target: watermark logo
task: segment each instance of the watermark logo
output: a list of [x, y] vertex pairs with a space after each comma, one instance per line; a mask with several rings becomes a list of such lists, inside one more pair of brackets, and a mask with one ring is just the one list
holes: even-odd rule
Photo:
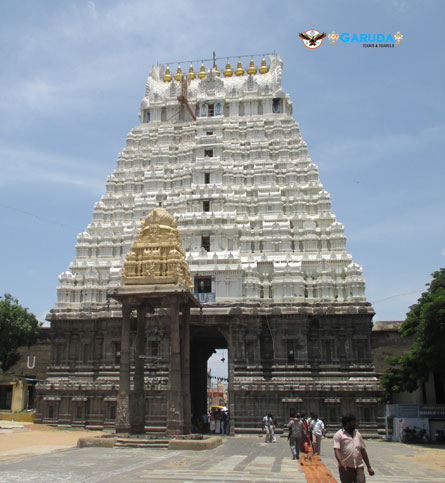
[[311, 29], [299, 34], [305, 46], [310, 49], [317, 49], [322, 43], [324, 38], [327, 37], [331, 45], [346, 43], [355, 43], [360, 44], [364, 47], [388, 47], [392, 48], [396, 45], [400, 45], [404, 37], [402, 33], [398, 31], [394, 34], [388, 33], [350, 33], [348, 32], [338, 33], [334, 31], [327, 35], [315, 29]]
[[326, 37], [326, 33], [322, 33], [317, 30], [313, 29], [310, 29], [303, 33], [299, 33], [299, 37], [302, 39], [303, 43], [307, 48], [311, 49], [315, 49], [319, 47], [322, 43], [324, 38]]

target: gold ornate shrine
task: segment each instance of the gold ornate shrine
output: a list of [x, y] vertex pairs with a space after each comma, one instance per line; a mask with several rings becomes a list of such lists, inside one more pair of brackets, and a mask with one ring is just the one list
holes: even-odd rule
[[185, 259], [185, 253], [181, 245], [176, 219], [163, 208], [159, 207], [150, 212], [142, 221], [142, 225], [138, 236], [126, 258], [123, 270], [122, 285], [174, 284], [182, 284], [192, 290], [193, 286], [188, 265]]

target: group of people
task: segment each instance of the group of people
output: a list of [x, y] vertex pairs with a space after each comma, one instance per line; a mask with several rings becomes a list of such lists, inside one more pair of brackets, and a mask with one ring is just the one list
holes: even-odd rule
[[[374, 475], [374, 471], [371, 467], [362, 436], [356, 428], [356, 417], [351, 414], [345, 414], [342, 419], [342, 428], [336, 432], [333, 438], [333, 448], [339, 467], [339, 474], [341, 483], [366, 483], [364, 467], [366, 465], [369, 475]], [[320, 455], [322, 438], [326, 435], [325, 424], [316, 414], [312, 413], [306, 418], [304, 414], [297, 413], [291, 416], [286, 426], [288, 432], [287, 436], [293, 460], [300, 460], [300, 452], [307, 453], [312, 449], [314, 454]], [[198, 430], [203, 433], [228, 434], [229, 430], [229, 414], [227, 410], [212, 407], [212, 410], [204, 413], [198, 422]], [[270, 411], [263, 419], [263, 427], [266, 434], [266, 443], [276, 443], [275, 429], [278, 423]]]
[[198, 432], [202, 433], [223, 434], [229, 434], [229, 411], [219, 408], [212, 408], [212, 410], [207, 412], [203, 413], [201, 418], [197, 425]]
[[[363, 483], [366, 481], [365, 477], [364, 466], [366, 465], [369, 475], [374, 475], [374, 471], [370, 464], [363, 439], [356, 427], [356, 420], [355, 416], [351, 414], [343, 415], [342, 422], [342, 428], [336, 432], [333, 438], [334, 442], [333, 446], [335, 455], [339, 466], [339, 474], [341, 483]], [[316, 415], [312, 414], [306, 419], [303, 414], [297, 413], [295, 416], [290, 418], [287, 425], [288, 433], [288, 439], [293, 459], [299, 460], [300, 451], [307, 453], [311, 445], [314, 453], [320, 455], [322, 437], [326, 435], [325, 427], [323, 421]]]
[[288, 439], [293, 459], [299, 459], [300, 451], [306, 453], [309, 451], [309, 447], [312, 447], [315, 454], [320, 454], [321, 442], [322, 437], [325, 435], [325, 427], [323, 422], [318, 416], [311, 413], [310, 417], [306, 418], [303, 414], [298, 413], [294, 416], [291, 416], [287, 425], [288, 433]]

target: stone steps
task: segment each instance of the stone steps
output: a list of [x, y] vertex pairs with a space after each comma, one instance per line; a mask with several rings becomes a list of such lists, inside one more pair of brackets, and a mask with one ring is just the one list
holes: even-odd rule
[[118, 438], [115, 443], [114, 447], [131, 448], [159, 448], [168, 449], [168, 440], [164, 439], [146, 439], [138, 438], [136, 439]]

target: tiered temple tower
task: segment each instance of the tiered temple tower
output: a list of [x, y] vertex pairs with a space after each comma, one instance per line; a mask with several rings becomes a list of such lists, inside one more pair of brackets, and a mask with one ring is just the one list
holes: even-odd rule
[[[283, 63], [278, 55], [270, 55], [256, 66], [253, 58], [246, 69], [239, 60], [235, 69], [228, 61], [222, 74], [214, 63], [211, 69], [202, 64], [196, 75], [193, 64], [184, 75], [180, 64], [173, 75], [168, 66], [156, 65], [148, 78], [140, 109], [140, 123], [129, 132], [126, 146], [118, 157], [117, 166], [106, 182], [106, 192], [94, 206], [93, 218], [86, 230], [78, 235], [75, 257], [68, 270], [59, 276], [58, 300], [48, 317], [52, 325], [52, 360], [47, 381], [40, 387], [37, 420], [52, 423], [101, 427], [114, 425], [119, 375], [121, 306], [108, 295], [121, 284], [123, 262], [139, 231], [141, 220], [154, 208], [160, 205], [176, 216], [197, 299], [205, 306], [201, 313], [197, 308], [191, 315], [191, 407], [196, 417], [206, 409], [206, 361], [215, 348], [228, 348], [229, 391], [232, 431], [241, 432], [257, 429], [265, 412], [272, 411], [283, 423], [291, 411], [316, 412], [330, 424], [338, 425], [342, 411], [355, 411], [363, 429], [376, 430], [378, 385], [372, 363], [370, 344], [372, 308], [365, 298], [362, 270], [347, 251], [344, 229], [332, 212], [329, 193], [324, 189], [292, 114], [292, 102], [281, 86]], [[146, 427], [164, 429], [170, 347], [168, 310], [160, 310], [147, 317], [145, 339]]]

